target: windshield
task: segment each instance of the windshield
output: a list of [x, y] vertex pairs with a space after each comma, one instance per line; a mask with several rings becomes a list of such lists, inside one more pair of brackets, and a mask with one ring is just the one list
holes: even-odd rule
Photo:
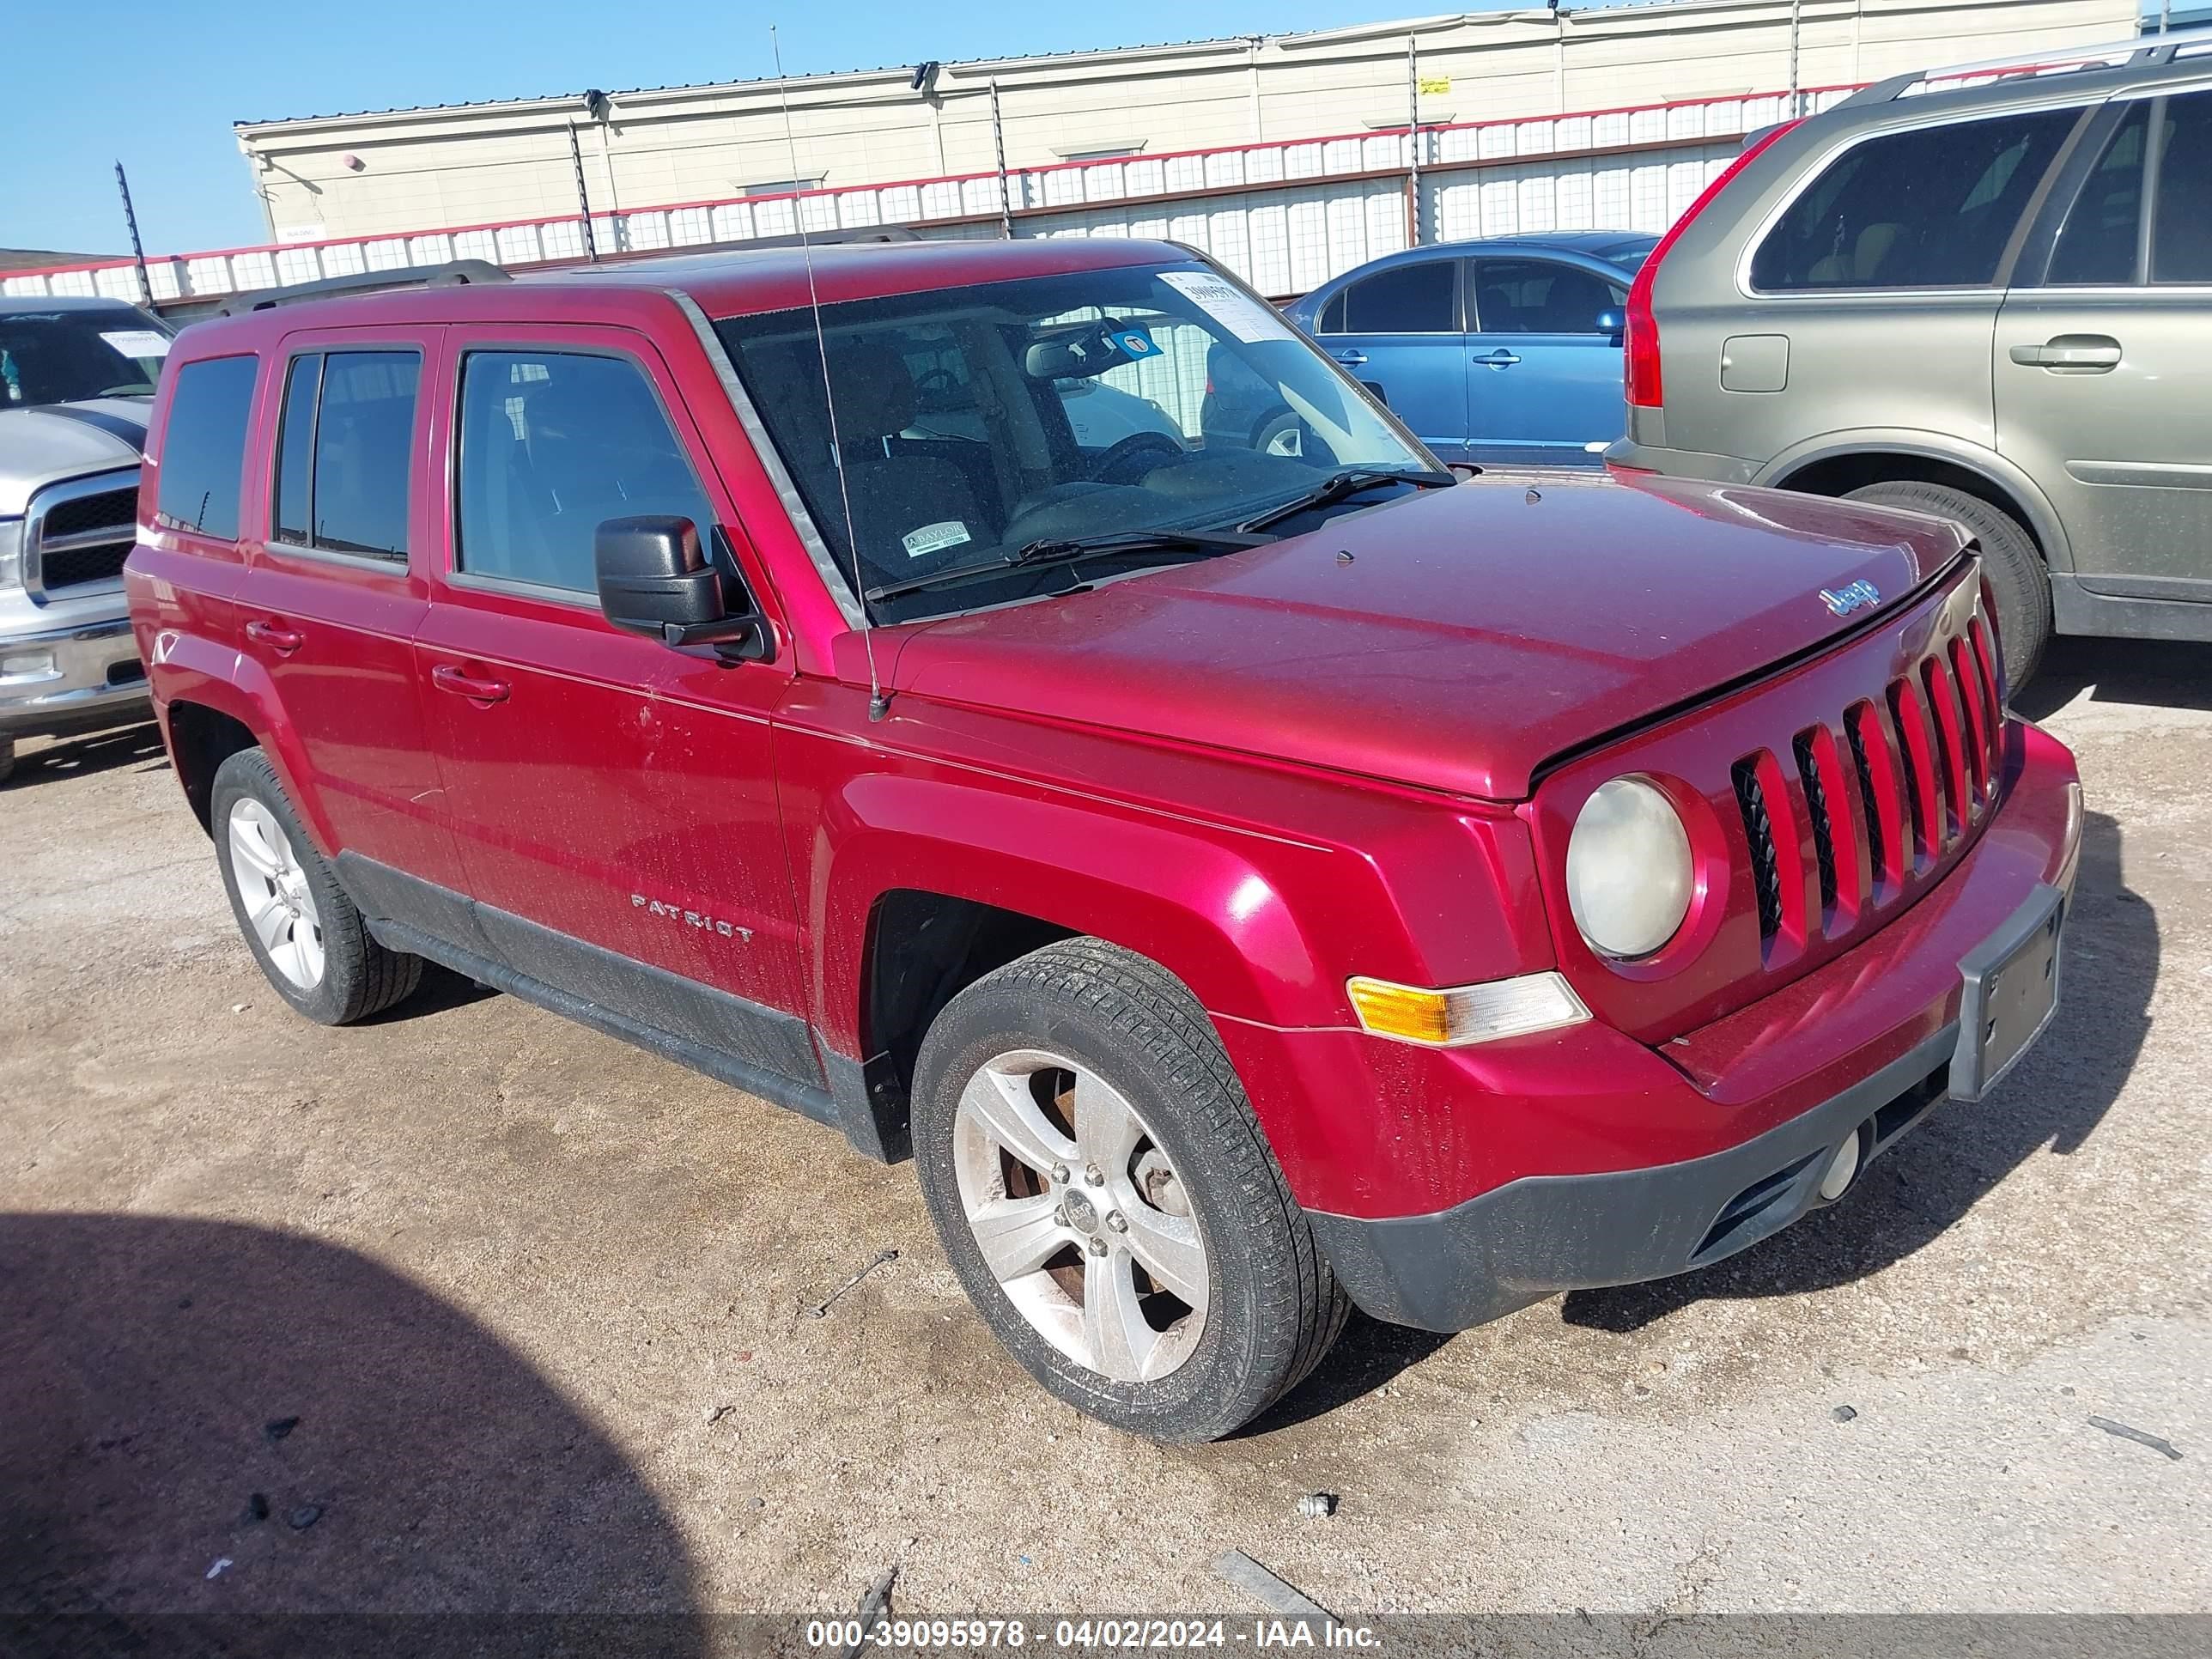
[[[857, 538], [861, 590], [915, 589], [918, 579], [1000, 564], [1046, 544], [1230, 528], [1296, 501], [1346, 467], [1428, 473], [1437, 464], [1272, 309], [1206, 268], [1194, 266], [1099, 270], [830, 305], [821, 313], [836, 404], [834, 445], [814, 319], [804, 309], [726, 319], [717, 328], [841, 570], [855, 567], [846, 504]], [[1025, 567], [987, 582], [954, 582], [879, 596], [872, 611], [881, 621], [938, 615], [1051, 590]]]
[[111, 396], [151, 395], [171, 337], [167, 328], [133, 308], [0, 312], [0, 407], [58, 403]]

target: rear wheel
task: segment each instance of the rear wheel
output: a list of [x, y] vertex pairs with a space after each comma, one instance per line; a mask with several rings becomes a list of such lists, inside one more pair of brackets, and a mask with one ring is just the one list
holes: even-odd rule
[[2008, 691], [2016, 695], [2035, 675], [2051, 635], [2053, 624], [2048, 572], [2029, 532], [2014, 515], [1981, 498], [1948, 486], [1908, 481], [1875, 483], [1848, 492], [1848, 499], [1908, 508], [1952, 520], [1966, 528], [1978, 541], [1996, 605], [1998, 628]]
[[230, 755], [216, 771], [210, 793], [210, 817], [222, 875], [242, 934], [272, 987], [298, 1012], [323, 1024], [341, 1025], [365, 1018], [400, 1001], [418, 986], [423, 965], [419, 957], [390, 951], [374, 939], [329, 865], [307, 836], [272, 766], [260, 749]]
[[15, 739], [11, 737], [0, 737], [0, 783], [5, 783], [13, 774], [16, 763]]
[[1319, 1253], [1205, 1014], [1185, 988], [1152, 963], [1096, 939], [1052, 945], [979, 980], [952, 1000], [931, 1027], [917, 1060], [912, 1124], [920, 1182], [939, 1235], [970, 1297], [1001, 1342], [1050, 1392], [1105, 1421], [1163, 1441], [1197, 1443], [1231, 1432], [1297, 1385], [1333, 1343], [1350, 1305]]

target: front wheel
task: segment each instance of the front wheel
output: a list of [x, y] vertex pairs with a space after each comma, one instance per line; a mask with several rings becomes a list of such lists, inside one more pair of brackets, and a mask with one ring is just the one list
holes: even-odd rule
[[1218, 1438], [1245, 1424], [1300, 1382], [1334, 1340], [1349, 1308], [1285, 1184], [1208, 1019], [1185, 988], [1147, 960], [1092, 939], [1052, 945], [980, 979], [951, 1000], [931, 1027], [916, 1060], [912, 1127], [920, 1182], [938, 1234], [971, 1299], [1001, 1342], [1052, 1394], [1106, 1421], [1158, 1440], [1190, 1444]]
[[2048, 571], [2027, 529], [2011, 514], [1982, 498], [1948, 486], [1910, 481], [1892, 481], [1869, 485], [1848, 492], [1847, 499], [1903, 507], [1948, 520], [1964, 527], [1978, 543], [1997, 611], [1996, 622], [2008, 694], [2016, 695], [2035, 675], [2054, 629]]

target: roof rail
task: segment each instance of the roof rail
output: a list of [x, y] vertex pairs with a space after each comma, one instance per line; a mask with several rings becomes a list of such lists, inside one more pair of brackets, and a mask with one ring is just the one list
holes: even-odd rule
[[2185, 52], [2193, 57], [2198, 50], [2212, 51], [2212, 24], [2057, 52], [2045, 52], [1905, 73], [1863, 89], [1844, 101], [1844, 107], [1887, 103], [1935, 82], [2029, 76], [2125, 66], [2147, 67], [2171, 63]]
[[481, 259], [459, 259], [435, 265], [410, 266], [343, 275], [240, 296], [215, 309], [214, 315], [229, 317], [311, 300], [397, 289], [509, 282], [512, 275], [499, 266]]

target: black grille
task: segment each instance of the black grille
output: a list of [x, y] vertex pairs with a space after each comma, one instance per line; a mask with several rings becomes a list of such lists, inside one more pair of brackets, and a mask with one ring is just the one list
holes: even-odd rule
[[[1862, 729], [1862, 718], [1846, 717], [1844, 726], [1857, 779], [1870, 845], [1880, 851], [1882, 839], [1873, 771]], [[1864, 720], [1877, 718], [1871, 705], [1863, 705]]]
[[46, 511], [42, 532], [44, 538], [58, 539], [92, 530], [112, 526], [126, 530], [134, 525], [137, 492], [136, 485], [61, 501]]
[[1749, 846], [1762, 940], [1771, 939], [1778, 933], [1782, 918], [1782, 899], [1778, 857], [1764, 792], [1758, 777], [1756, 757], [1746, 757], [1735, 764], [1732, 776]]
[[1814, 840], [1820, 889], [1820, 902], [1825, 912], [1833, 908], [1838, 895], [1838, 873], [1832, 826], [1811, 732], [1798, 734], [1793, 744], [1795, 757], [1804, 790]]
[[40, 560], [40, 584], [46, 591], [118, 578], [133, 545], [129, 540], [113, 544], [44, 553]]

